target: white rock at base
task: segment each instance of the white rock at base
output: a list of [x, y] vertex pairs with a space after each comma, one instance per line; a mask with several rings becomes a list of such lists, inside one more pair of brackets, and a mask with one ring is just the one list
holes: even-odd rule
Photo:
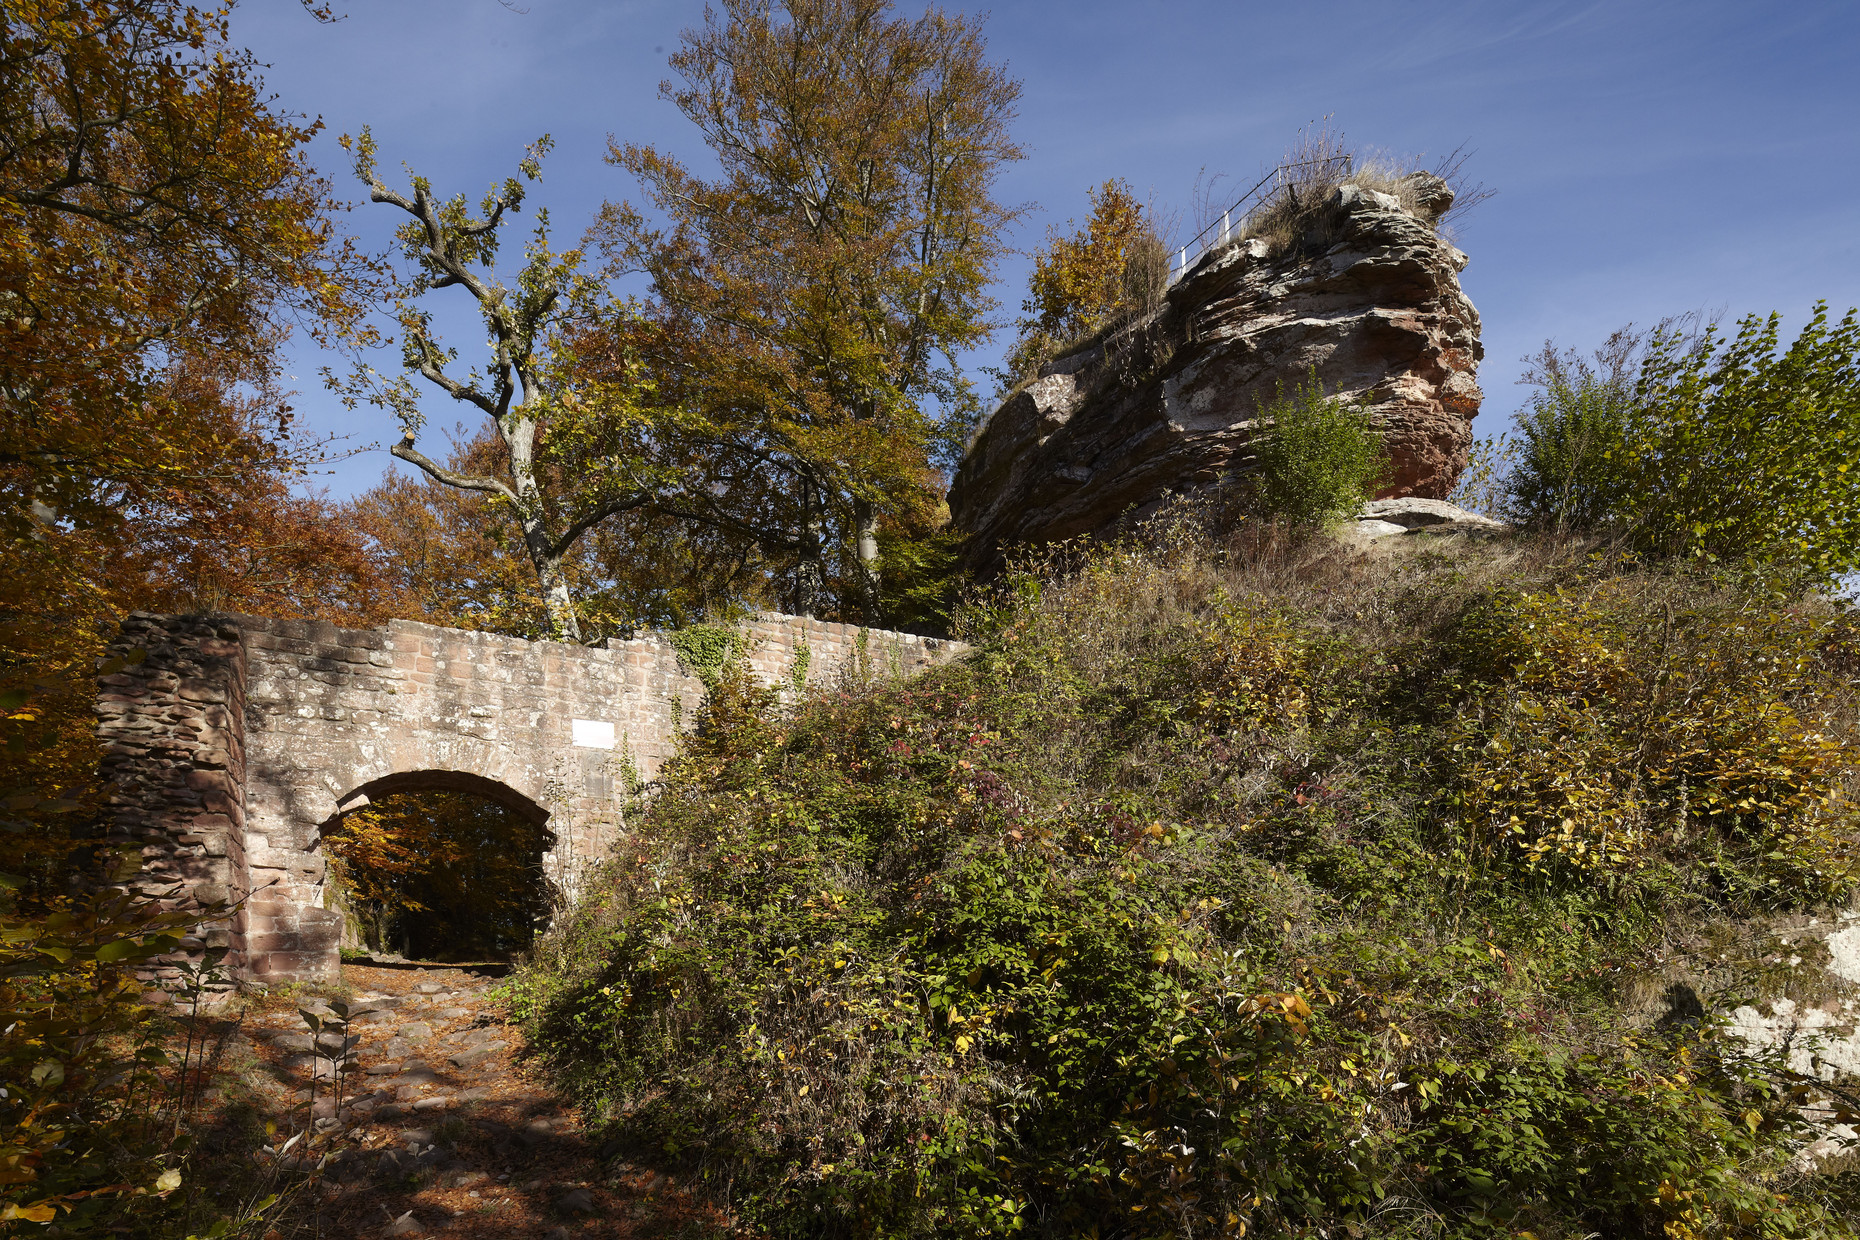
[[1366, 502], [1356, 515], [1359, 523], [1375, 522], [1392, 524], [1404, 531], [1432, 525], [1453, 523], [1503, 528], [1504, 523], [1441, 500], [1413, 497], [1400, 497]]

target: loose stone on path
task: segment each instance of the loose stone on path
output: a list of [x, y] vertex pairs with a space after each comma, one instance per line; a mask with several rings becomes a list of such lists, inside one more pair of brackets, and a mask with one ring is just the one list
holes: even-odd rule
[[[668, 1188], [669, 1180], [611, 1169], [604, 1158], [584, 1142], [577, 1118], [564, 1101], [530, 1081], [513, 1055], [521, 1041], [478, 986], [376, 966], [344, 966], [344, 978], [355, 986], [351, 1012], [372, 1018], [351, 1023], [350, 1036], [358, 1040], [339, 1098], [328, 1080], [316, 1081], [316, 1115], [306, 1115], [310, 1081], [302, 1070], [295, 1075], [295, 1124], [309, 1118], [321, 1129], [345, 1132], [315, 1194], [323, 1234], [340, 1240], [442, 1234], [449, 1240], [497, 1240], [564, 1235], [577, 1240], [624, 1240], [672, 1234], [694, 1222], [705, 1235], [720, 1230], [723, 1216]], [[312, 1040], [294, 1010], [265, 1012], [251, 1021], [256, 1053], [275, 1066], [316, 1061]]]

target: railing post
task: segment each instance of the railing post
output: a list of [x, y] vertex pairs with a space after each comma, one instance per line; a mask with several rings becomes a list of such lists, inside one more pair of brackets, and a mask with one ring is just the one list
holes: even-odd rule
[[1229, 240], [1230, 234], [1230, 220], [1231, 210], [1223, 212], [1221, 239], [1223, 245]]

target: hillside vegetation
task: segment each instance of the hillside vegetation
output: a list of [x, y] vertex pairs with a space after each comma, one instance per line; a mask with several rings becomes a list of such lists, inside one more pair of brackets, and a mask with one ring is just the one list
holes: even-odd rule
[[914, 681], [851, 684], [788, 710], [740, 674], [723, 676], [633, 836], [516, 982], [533, 1037], [623, 1148], [686, 1162], [755, 1227], [769, 1235], [1428, 1236], [1852, 1236], [1860, 1174], [1803, 1163], [1805, 1083], [1715, 1026], [1712, 1014], [1779, 995], [1823, 1001], [1827, 975], [1774, 941], [1855, 889], [1853, 617], [1779, 583], [1519, 543], [1354, 559], [1329, 542], [1252, 525], [1215, 539], [1184, 517], [1118, 545], [1024, 568], [968, 614], [972, 653]]

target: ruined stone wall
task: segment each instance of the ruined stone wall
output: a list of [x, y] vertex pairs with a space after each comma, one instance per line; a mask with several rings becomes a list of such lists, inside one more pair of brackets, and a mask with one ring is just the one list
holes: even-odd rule
[[[233, 904], [245, 895], [245, 651], [237, 626], [222, 617], [159, 617], [131, 615], [101, 679], [97, 708], [104, 751], [100, 773], [106, 791], [108, 840], [140, 848], [143, 868], [131, 885], [143, 894], [177, 904], [190, 899], [203, 906]], [[232, 947], [225, 964], [235, 970], [244, 968], [244, 909], [235, 919], [204, 926], [196, 946]]]
[[[333, 909], [321, 839], [343, 814], [387, 793], [440, 788], [479, 792], [548, 822], [556, 842], [545, 859], [552, 880], [569, 895], [622, 830], [628, 775], [650, 779], [675, 748], [677, 727], [699, 706], [704, 687], [665, 636], [655, 634], [595, 649], [395, 621], [380, 630], [344, 630], [330, 624], [237, 616], [169, 617], [132, 615], [112, 653], [138, 661], [104, 677], [98, 706], [116, 831], [144, 843], [144, 887], [174, 887], [243, 903], [240, 918], [227, 928], [236, 969], [248, 977], [274, 980], [325, 976], [334, 969], [344, 919]], [[752, 673], [789, 693], [843, 676], [906, 675], [954, 653], [956, 646], [932, 639], [770, 614], [743, 626]]]

